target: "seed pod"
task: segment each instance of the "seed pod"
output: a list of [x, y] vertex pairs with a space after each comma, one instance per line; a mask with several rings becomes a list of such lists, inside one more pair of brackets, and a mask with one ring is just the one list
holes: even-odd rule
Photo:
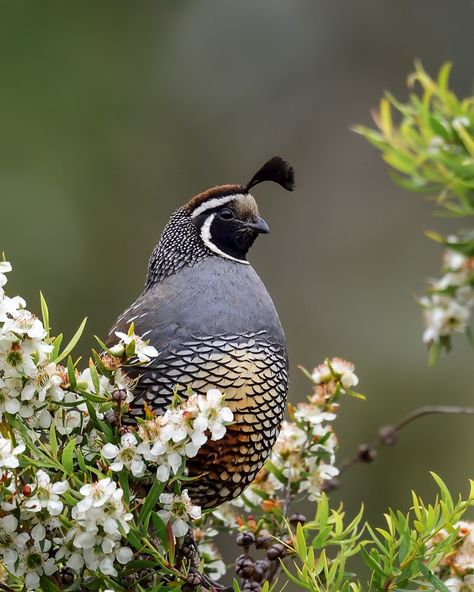
[[270, 560], [274, 560], [280, 558], [284, 555], [285, 551], [285, 546], [280, 543], [274, 543], [267, 551], [267, 558]]
[[255, 564], [253, 560], [250, 556], [243, 554], [238, 557], [235, 564], [235, 567], [237, 575], [243, 578], [251, 578], [255, 571]]
[[266, 549], [271, 546], [274, 540], [274, 538], [266, 531], [261, 531], [260, 535], [256, 538], [255, 544], [258, 549]]
[[237, 545], [245, 547], [249, 547], [251, 545], [255, 542], [255, 537], [253, 533], [249, 532], [242, 532], [237, 535], [236, 540]]
[[262, 588], [260, 584], [258, 582], [254, 581], [247, 581], [242, 588], [243, 592], [260, 592]]
[[289, 519], [290, 524], [295, 525], [299, 524], [297, 523], [305, 524], [307, 520], [305, 516], [301, 514], [293, 514]]

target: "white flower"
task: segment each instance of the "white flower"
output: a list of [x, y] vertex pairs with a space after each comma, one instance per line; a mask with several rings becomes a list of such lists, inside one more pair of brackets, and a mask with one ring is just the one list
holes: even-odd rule
[[223, 395], [218, 389], [211, 389], [207, 391], [206, 397], [199, 397], [197, 402], [203, 421], [200, 425], [205, 426], [211, 433], [211, 440], [220, 440], [225, 434], [227, 425], [233, 421], [233, 413], [229, 407], [222, 407]]
[[457, 251], [450, 249], [445, 251], [443, 258], [445, 268], [451, 271], [459, 271], [465, 268], [468, 258], [463, 254]]
[[216, 581], [226, 574], [226, 566], [215, 544], [203, 542], [198, 544], [198, 548], [199, 556], [203, 562], [205, 571], [209, 577]]
[[144, 457], [158, 464], [157, 473], [156, 472], [157, 479], [163, 482], [168, 481], [171, 472], [176, 475], [181, 466], [183, 459], [183, 455], [177, 450], [173, 446], [170, 442], [163, 442], [159, 440], [153, 445], [148, 454], [146, 451], [143, 444], [138, 447], [138, 450], [143, 450]]
[[103, 506], [110, 498], [114, 493], [117, 487], [116, 483], [109, 478], [105, 478], [90, 484], [88, 484], [81, 487], [80, 492], [84, 499], [79, 502], [74, 508], [79, 512], [85, 512], [91, 507], [97, 508]]
[[[99, 389], [96, 393], [96, 388], [92, 379], [90, 368], [85, 368], [80, 374], [77, 378], [77, 384], [78, 388], [87, 391], [100, 395], [104, 395], [110, 387], [110, 383], [106, 377], [102, 375], [99, 376]], [[88, 409], [87, 408], [84, 404], [84, 409]], [[81, 409], [82, 405], [78, 408]]]
[[20, 454], [25, 451], [25, 445], [22, 443], [13, 448], [12, 442], [8, 439], [0, 436], [0, 468], [6, 468], [11, 469], [15, 468], [19, 466], [19, 461], [17, 457]]
[[15, 316], [21, 308], [25, 308], [26, 304], [25, 300], [19, 296], [11, 298], [4, 295], [2, 296], [2, 290], [0, 284], [0, 322], [4, 322], [8, 319]]
[[440, 337], [448, 335], [454, 332], [465, 332], [470, 315], [470, 309], [449, 296], [435, 294], [429, 298], [427, 296], [420, 301], [424, 308], [424, 320], [426, 328], [423, 335], [423, 340], [425, 343], [438, 342]]
[[457, 130], [470, 126], [470, 119], [466, 116], [456, 116], [452, 121], [452, 127]]
[[2, 287], [7, 283], [7, 279], [5, 275], [4, 274], [9, 272], [12, 271], [12, 267], [10, 262], [6, 261], [0, 261], [0, 287]]
[[171, 440], [176, 443], [185, 440], [188, 435], [189, 427], [186, 423], [183, 409], [175, 408], [177, 409], [168, 409], [165, 414], [163, 425], [160, 435], [160, 440], [165, 441]]
[[27, 590], [35, 590], [39, 589], [40, 578], [43, 574], [47, 575], [51, 575], [56, 572], [58, 568], [55, 563], [54, 558], [48, 556], [48, 552], [51, 547], [51, 542], [45, 539], [41, 543], [34, 539], [27, 533], [22, 533], [17, 536], [15, 541], [18, 552], [18, 563], [7, 565], [14, 575], [25, 578], [25, 585]]
[[22, 389], [22, 380], [17, 377], [9, 377], [5, 376], [0, 378], [0, 422], [3, 417], [3, 413], [6, 412], [12, 414], [18, 413], [20, 409], [19, 395]]
[[[74, 430], [86, 424], [88, 419], [88, 416], [76, 410], [63, 407], [59, 407], [54, 414], [54, 424], [58, 433], [62, 435], [70, 434]], [[69, 396], [66, 396], [65, 399], [68, 403]], [[66, 393], [70, 396], [71, 393]]]
[[124, 466], [131, 471], [134, 477], [141, 477], [145, 474], [146, 466], [141, 455], [138, 453], [137, 446], [138, 442], [135, 436], [131, 433], [126, 433], [121, 438], [121, 445], [119, 446], [109, 443], [104, 446], [102, 450], [102, 455], [109, 460], [116, 459], [110, 466], [111, 471], [119, 471], [123, 470]]
[[294, 452], [299, 452], [306, 441], [307, 437], [306, 433], [294, 423], [286, 421], [283, 421], [281, 425], [281, 429], [275, 445], [273, 451], [283, 456], [286, 456]]
[[455, 592], [460, 592], [461, 588], [463, 584], [462, 579], [461, 579], [457, 577], [451, 577], [443, 582], [444, 584], [450, 591]]
[[335, 357], [328, 362], [330, 363], [325, 362], [316, 367], [313, 371], [312, 377], [314, 382], [318, 384], [324, 383], [335, 379], [339, 380], [344, 390], [345, 389], [349, 389], [357, 385], [359, 381], [358, 378], [354, 372], [355, 368], [353, 364], [343, 359]]
[[150, 362], [151, 358], [158, 356], [158, 352], [155, 347], [148, 345], [137, 334], [128, 335], [122, 332], [115, 332], [115, 334], [121, 341], [126, 347], [133, 342], [135, 347], [135, 353], [140, 363], [145, 363]]
[[41, 321], [26, 309], [18, 310], [13, 318], [8, 319], [4, 322], [3, 331], [4, 335], [10, 333], [18, 336], [41, 340], [45, 338], [47, 333], [46, 332]]
[[320, 463], [319, 465], [315, 466], [308, 476], [299, 484], [299, 492], [307, 492], [307, 498], [311, 501], [317, 501], [321, 496], [323, 488], [325, 482], [334, 478], [339, 474], [338, 468], [326, 463]]
[[18, 526], [18, 520], [12, 515], [6, 515], [0, 519], [0, 551], [5, 557], [5, 554], [8, 550], [10, 553], [10, 559], [14, 563], [17, 557], [17, 553], [14, 549], [14, 541], [15, 537], [13, 536]]
[[84, 497], [72, 510], [72, 516], [86, 532], [81, 533], [75, 541], [75, 545], [86, 548], [90, 546], [91, 539], [89, 533], [96, 534], [98, 525], [102, 527], [105, 533], [120, 537], [120, 528], [126, 533], [130, 530], [127, 523], [132, 518], [131, 514], [126, 512], [122, 499], [124, 491], [108, 478], [104, 478], [94, 483], [83, 486], [79, 491]]
[[310, 423], [316, 425], [320, 424], [325, 421], [333, 421], [337, 417], [335, 413], [327, 412], [323, 412], [317, 405], [305, 403], [299, 403], [296, 410], [294, 415], [296, 419]]
[[36, 483], [32, 485], [32, 496], [27, 499], [24, 503], [24, 508], [32, 512], [38, 512], [45, 508], [51, 516], [58, 516], [63, 511], [63, 504], [58, 495], [65, 493], [69, 488], [67, 481], [62, 481], [51, 483], [49, 475], [40, 469], [36, 474]]
[[197, 519], [201, 517], [201, 507], [193, 505], [186, 489], [182, 491], [181, 496], [168, 493], [162, 493], [159, 499], [160, 503], [164, 508], [157, 513], [166, 525], [171, 522], [172, 526], [172, 531], [175, 537], [179, 537], [183, 536], [189, 531], [189, 519]]

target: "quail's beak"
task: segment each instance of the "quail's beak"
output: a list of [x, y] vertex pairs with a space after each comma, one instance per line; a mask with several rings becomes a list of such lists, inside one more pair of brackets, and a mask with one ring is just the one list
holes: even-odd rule
[[248, 228], [258, 233], [266, 234], [270, 232], [270, 230], [268, 224], [261, 217], [257, 217], [250, 220], [246, 223], [247, 228]]

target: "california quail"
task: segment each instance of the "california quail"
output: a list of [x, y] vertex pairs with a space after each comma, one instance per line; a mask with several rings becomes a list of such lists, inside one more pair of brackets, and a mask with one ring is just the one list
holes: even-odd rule
[[128, 418], [143, 417], [145, 403], [160, 414], [170, 404], [176, 384], [203, 395], [212, 387], [225, 393], [226, 404], [234, 411], [234, 420], [222, 440], [208, 442], [187, 464], [189, 476], [200, 478], [186, 484], [193, 501], [203, 508], [211, 508], [236, 497], [252, 482], [264, 463], [277, 437], [285, 409], [288, 383], [288, 361], [284, 334], [274, 305], [264, 285], [247, 260], [246, 255], [259, 233], [269, 233], [267, 223], [260, 217], [255, 199], [248, 191], [262, 181], [273, 181], [291, 191], [294, 185], [294, 170], [279, 157], [273, 157], [258, 171], [247, 185], [226, 185], [214, 187], [194, 197], [172, 215], [150, 258], [145, 288], [142, 294], [118, 319], [109, 336], [109, 345], [115, 341], [115, 331], [126, 332], [130, 323], [134, 323], [136, 333], [149, 341], [160, 353], [149, 365], [140, 369], [140, 377]]

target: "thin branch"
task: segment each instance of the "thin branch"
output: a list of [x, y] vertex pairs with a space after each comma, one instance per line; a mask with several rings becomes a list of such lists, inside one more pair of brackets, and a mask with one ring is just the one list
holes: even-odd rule
[[428, 405], [416, 409], [409, 413], [396, 424], [383, 426], [379, 429], [377, 439], [369, 444], [361, 444], [358, 448], [357, 453], [353, 456], [346, 459], [341, 463], [340, 470], [341, 473], [360, 462], [364, 463], [373, 462], [376, 458], [378, 449], [384, 445], [388, 446], [396, 444], [398, 440], [400, 432], [411, 423], [423, 416], [435, 414], [457, 414], [474, 415], [474, 407], [442, 405]]

